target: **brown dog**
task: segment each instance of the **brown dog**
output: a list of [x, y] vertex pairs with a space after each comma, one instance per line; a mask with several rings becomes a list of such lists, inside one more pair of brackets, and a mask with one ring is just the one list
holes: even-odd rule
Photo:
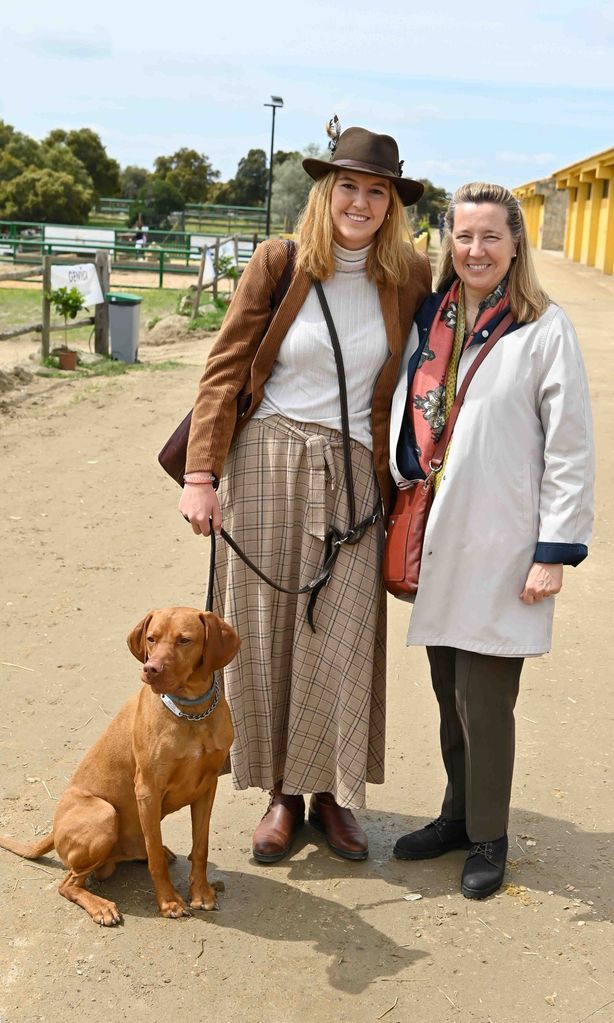
[[147, 859], [161, 915], [173, 918], [190, 915], [185, 902], [171, 884], [167, 863], [176, 857], [162, 845], [161, 818], [189, 804], [192, 809], [192, 842], [189, 899], [191, 909], [217, 909], [215, 892], [207, 879], [209, 822], [219, 774], [234, 738], [229, 710], [214, 672], [230, 662], [241, 644], [237, 633], [216, 615], [181, 606], [148, 613], [126, 639], [131, 652], [144, 664], [141, 679], [146, 685], [125, 704], [77, 768], [59, 802], [52, 833], [29, 846], [1, 836], [0, 846], [33, 860], [55, 848], [69, 872], [58, 889], [63, 896], [85, 909], [96, 922], [107, 927], [120, 923], [121, 915], [115, 904], [88, 891], [84, 884], [92, 872], [101, 881], [111, 876], [118, 862]]

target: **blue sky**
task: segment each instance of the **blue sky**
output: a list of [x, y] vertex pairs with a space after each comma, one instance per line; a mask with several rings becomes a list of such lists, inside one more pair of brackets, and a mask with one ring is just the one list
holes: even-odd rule
[[109, 153], [121, 163], [151, 167], [155, 158], [187, 145], [207, 154], [224, 179], [233, 175], [238, 161], [251, 147], [269, 148], [271, 113], [264, 105], [271, 93], [283, 96], [285, 106], [276, 117], [275, 148], [301, 149], [310, 143], [326, 144], [323, 125], [336, 111], [344, 128], [356, 124], [396, 136], [408, 176], [425, 177], [451, 190], [465, 180], [492, 180], [511, 186], [549, 175], [552, 171], [614, 145], [614, 5], [608, 0], [537, 2], [412, 4], [404, 0], [311, 0], [308, 4], [271, 0], [148, 2], [77, 5], [60, 0], [29, 0], [3, 11], [2, 74], [0, 78], [0, 118], [38, 139], [55, 127], [91, 127], [99, 133]]

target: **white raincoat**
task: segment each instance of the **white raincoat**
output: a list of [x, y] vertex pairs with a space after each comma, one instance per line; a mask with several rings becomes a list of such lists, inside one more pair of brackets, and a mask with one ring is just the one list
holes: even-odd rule
[[[554, 597], [529, 605], [519, 600], [531, 565], [536, 558], [536, 544], [587, 545], [591, 534], [593, 506], [593, 454], [591, 414], [586, 376], [574, 328], [562, 309], [552, 303], [540, 318], [501, 338], [480, 366], [470, 384], [454, 430], [444, 475], [432, 506], [426, 532], [419, 581], [406, 644], [411, 645], [447, 646], [499, 656], [530, 656], [550, 650]], [[418, 329], [413, 326], [392, 404], [390, 469], [397, 484], [406, 484], [397, 467], [397, 444], [407, 397], [407, 365], [418, 344]], [[460, 358], [458, 386], [481, 346], [473, 343]], [[543, 560], [573, 563], [573, 548], [552, 548]]]

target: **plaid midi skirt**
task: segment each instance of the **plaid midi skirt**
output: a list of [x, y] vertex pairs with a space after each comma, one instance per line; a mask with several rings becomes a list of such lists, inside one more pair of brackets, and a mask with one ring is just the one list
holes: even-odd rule
[[[305, 615], [310, 596], [280, 593], [263, 582], [223, 543], [219, 544], [213, 607], [242, 637], [237, 657], [224, 669], [224, 689], [231, 711], [235, 734], [230, 756], [233, 785], [240, 790], [255, 785], [267, 790], [283, 777], [283, 791], [290, 794], [330, 791], [340, 805], [357, 809], [365, 805], [365, 782], [383, 783], [385, 740], [386, 602], [381, 577], [384, 531], [380, 517], [355, 546], [342, 545], [329, 582], [320, 592], [315, 608], [313, 633]], [[281, 585], [296, 589], [316, 577], [324, 559], [324, 536], [332, 524], [344, 532], [349, 523], [341, 433], [318, 425], [297, 423], [277, 415], [262, 419], [252, 419], [234, 441], [219, 489], [224, 527], [261, 570]], [[371, 452], [358, 442], [351, 441], [357, 523], [368, 516], [377, 505], [379, 492]]]

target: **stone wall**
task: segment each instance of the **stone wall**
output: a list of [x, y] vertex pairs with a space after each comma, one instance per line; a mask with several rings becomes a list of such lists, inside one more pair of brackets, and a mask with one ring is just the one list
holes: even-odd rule
[[567, 190], [557, 190], [555, 180], [544, 180], [536, 185], [536, 194], [544, 196], [544, 211], [540, 247], [546, 249], [563, 251], [564, 246], [568, 196]]

